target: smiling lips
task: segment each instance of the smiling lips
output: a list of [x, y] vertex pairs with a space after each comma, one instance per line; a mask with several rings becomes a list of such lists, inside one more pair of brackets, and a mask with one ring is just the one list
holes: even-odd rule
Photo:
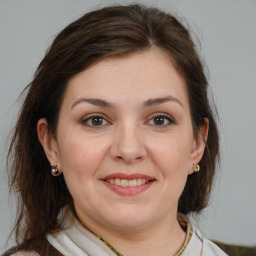
[[115, 174], [109, 175], [101, 179], [105, 185], [113, 191], [121, 195], [135, 195], [140, 193], [144, 191], [150, 187], [156, 180], [155, 178], [146, 175], [140, 174], [135, 174], [129, 175], [122, 173], [117, 173]]
[[117, 178], [115, 179], [107, 179], [106, 182], [117, 185], [127, 187], [133, 187], [143, 185], [147, 183], [148, 181], [145, 179], [131, 179], [133, 180], [121, 179]]

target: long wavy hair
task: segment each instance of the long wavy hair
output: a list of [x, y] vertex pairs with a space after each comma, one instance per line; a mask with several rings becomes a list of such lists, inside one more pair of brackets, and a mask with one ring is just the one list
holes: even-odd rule
[[86, 14], [69, 25], [59, 33], [46, 53], [37, 70], [32, 81], [23, 92], [26, 96], [20, 111], [11, 142], [7, 159], [10, 179], [10, 188], [18, 193], [18, 211], [15, 229], [17, 243], [22, 245], [29, 239], [35, 239], [60, 229], [60, 223], [56, 218], [63, 207], [68, 206], [74, 210], [72, 198], [67, 188], [63, 176], [53, 177], [50, 171], [50, 165], [46, 157], [37, 135], [37, 123], [40, 118], [46, 118], [49, 126], [49, 130], [55, 137], [59, 114], [64, 95], [70, 79], [76, 74], [86, 69], [92, 64], [110, 56], [121, 56], [157, 47], [168, 53], [171, 57], [177, 70], [185, 80], [190, 107], [194, 136], [198, 136], [200, 126], [204, 124], [206, 117], [209, 121], [209, 132], [205, 151], [200, 163], [201, 169], [196, 175], [189, 175], [185, 188], [179, 200], [178, 211], [185, 214], [193, 212], [198, 213], [207, 205], [214, 178], [216, 163], [219, 153], [219, 139], [213, 110], [207, 96], [208, 83], [205, 74], [203, 62], [197, 52], [188, 29], [172, 15], [158, 9], [137, 5], [130, 5], [126, 6], [110, 6]]

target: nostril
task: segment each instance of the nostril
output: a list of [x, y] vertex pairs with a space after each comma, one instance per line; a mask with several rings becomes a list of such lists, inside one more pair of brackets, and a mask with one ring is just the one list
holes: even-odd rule
[[111, 157], [117, 161], [122, 161], [127, 163], [138, 162], [142, 160], [147, 154], [143, 144], [140, 144], [138, 141], [133, 143], [132, 142], [128, 143], [126, 139], [126, 143], [120, 143], [123, 141], [119, 140], [118, 143], [113, 143], [112, 147], [111, 145], [110, 153]]
[[116, 156], [115, 157], [116, 161], [121, 161], [125, 163], [134, 163], [139, 162], [143, 160], [143, 157], [141, 156], [128, 155], [120, 156], [122, 155], [118, 155]]

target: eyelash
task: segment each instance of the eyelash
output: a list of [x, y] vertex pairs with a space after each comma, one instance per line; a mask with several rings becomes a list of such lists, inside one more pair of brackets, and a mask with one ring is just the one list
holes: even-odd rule
[[[145, 124], [156, 127], [161, 128], [167, 127], [176, 122], [168, 115], [162, 114], [156, 114], [148, 120]], [[82, 124], [83, 124], [88, 127], [99, 128], [100, 128], [103, 126], [109, 125], [110, 124], [106, 119], [104, 115], [98, 114], [94, 114], [82, 120]], [[155, 122], [157, 118], [159, 118], [164, 122], [163, 124], [159, 124], [151, 123], [150, 122], [155, 120]], [[101, 120], [99, 125], [96, 125], [92, 123], [93, 121], [93, 119], [99, 119]], [[96, 121], [97, 122], [100, 120]]]
[[[155, 115], [150, 119], [147, 122], [148, 125], [155, 126], [161, 128], [167, 127], [174, 123], [175, 123], [173, 119], [173, 117], [172, 119], [169, 115], [161, 114], [157, 114]], [[150, 120], [151, 121], [155, 122], [153, 121], [157, 119], [157, 118], [161, 118], [164, 122], [164, 124], [158, 124], [160, 125], [154, 124], [150, 124]]]
[[[96, 128], [101, 128], [103, 126], [110, 124], [103, 115], [99, 114], [95, 114], [90, 116], [82, 120], [82, 124], [84, 124], [86, 126]], [[101, 119], [103, 123], [103, 124], [98, 125], [94, 125], [92, 122], [93, 122], [93, 119]], [[89, 122], [91, 122], [91, 123], [90, 125]]]

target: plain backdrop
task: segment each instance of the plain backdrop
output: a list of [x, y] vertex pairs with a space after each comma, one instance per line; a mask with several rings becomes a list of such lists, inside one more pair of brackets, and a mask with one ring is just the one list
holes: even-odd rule
[[[201, 46], [197, 43], [201, 54], [208, 65], [209, 73], [209, 80], [219, 112], [222, 156], [222, 163], [218, 171], [218, 176], [215, 189], [209, 206], [197, 220], [199, 227], [207, 237], [230, 243], [249, 245], [256, 245], [256, 166], [256, 105], [255, 101], [256, 87], [256, 0], [159, 0], [157, 1], [138, 1], [136, 2], [152, 5], [173, 13], [182, 18], [185, 17], [190, 26], [201, 42]], [[5, 162], [8, 141], [7, 137], [15, 121], [20, 102], [16, 100], [22, 90], [31, 80], [34, 72], [48, 47], [57, 33], [72, 21], [76, 19], [85, 12], [111, 4], [127, 4], [133, 1], [66, 0], [0, 0], [0, 161], [0, 253], [13, 243], [5, 244], [15, 216], [14, 200], [9, 198]]]

